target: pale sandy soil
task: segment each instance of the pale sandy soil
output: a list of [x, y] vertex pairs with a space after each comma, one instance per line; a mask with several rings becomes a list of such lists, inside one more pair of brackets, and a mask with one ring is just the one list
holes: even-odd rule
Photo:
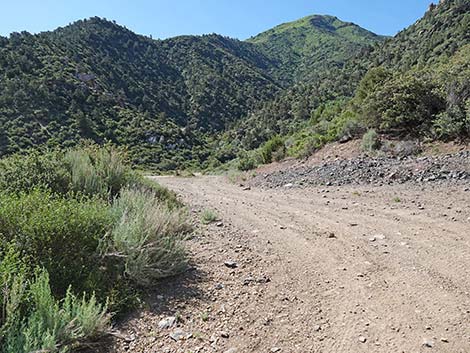
[[[162, 176], [157, 182], [176, 191], [191, 208], [195, 217], [205, 208], [216, 210], [223, 224], [199, 225], [194, 237], [186, 242], [194, 263], [192, 271], [161, 286], [149, 301], [148, 307], [133, 317], [120, 328], [128, 342], [118, 341], [116, 351], [145, 352], [287, 352], [359, 353], [364, 352], [397, 353], [435, 352], [470, 353], [470, 192], [463, 186], [400, 186], [285, 189], [263, 190], [255, 188], [249, 189], [229, 183], [224, 177], [175, 178]], [[160, 329], [157, 324], [161, 319], [177, 314], [181, 319], [178, 329], [192, 337], [176, 342], [168, 335], [176, 329]], [[239, 266], [233, 270], [224, 265], [227, 260], [235, 261]]]

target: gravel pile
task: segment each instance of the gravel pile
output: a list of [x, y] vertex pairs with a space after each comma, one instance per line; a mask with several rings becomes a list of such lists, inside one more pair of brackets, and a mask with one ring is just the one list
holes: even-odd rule
[[338, 186], [352, 184], [371, 184], [375, 185], [413, 183], [421, 184], [426, 183], [461, 183], [470, 182], [470, 151], [463, 151], [455, 154], [432, 157], [406, 157], [398, 158], [384, 157], [376, 158], [366, 157], [344, 160], [332, 160], [320, 165], [312, 166], [297, 165], [284, 170], [277, 171], [267, 174], [261, 174], [251, 179], [251, 185], [268, 188], [314, 186], [324, 185], [329, 186]]

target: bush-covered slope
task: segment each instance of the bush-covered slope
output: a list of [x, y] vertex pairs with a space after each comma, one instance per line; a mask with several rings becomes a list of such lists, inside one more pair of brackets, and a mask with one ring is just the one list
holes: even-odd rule
[[318, 73], [336, 67], [343, 67], [348, 60], [359, 53], [365, 53], [370, 50], [370, 47], [382, 41], [384, 37], [379, 36], [352, 23], [344, 22], [333, 16], [312, 15], [293, 22], [283, 24], [260, 34], [247, 41], [257, 44], [270, 56], [276, 59], [278, 65], [271, 69], [272, 75], [288, 82], [308, 81], [316, 78]]
[[97, 18], [77, 22], [66, 27], [42, 34], [15, 33], [0, 40], [0, 156], [39, 146], [68, 147], [85, 138], [100, 143], [107, 141], [128, 147], [133, 163], [161, 170], [171, 170], [184, 167], [216, 166], [235, 158], [240, 151], [254, 149], [277, 135], [287, 136], [298, 156], [303, 145], [309, 151], [331, 140], [350, 137], [372, 127], [380, 132], [416, 135], [434, 138], [465, 138], [469, 137], [468, 90], [469, 0], [445, 0], [430, 8], [423, 18], [393, 38], [387, 39], [331, 16], [311, 16], [279, 26], [243, 42], [216, 35], [178, 37], [165, 40], [156, 40], [138, 35], [112, 22]]
[[254, 102], [271, 97], [279, 88], [265, 72], [271, 61], [256, 50], [253, 45], [215, 35], [197, 37], [191, 36], [159, 41], [137, 35], [114, 23], [97, 18], [91, 18], [54, 31], [35, 35], [16, 33], [0, 40], [0, 124], [3, 128], [0, 137], [0, 155], [43, 144], [65, 146], [76, 143], [80, 138], [88, 138], [100, 142], [107, 140], [130, 147], [135, 161], [163, 168], [172, 168], [181, 163], [179, 156], [188, 161], [205, 157], [198, 154], [198, 146], [204, 146], [204, 134], [224, 129], [227, 124], [244, 116]]
[[384, 65], [401, 71], [410, 69], [416, 66], [428, 66], [437, 63], [443, 58], [451, 56], [463, 45], [468, 44], [470, 37], [469, 33], [470, 23], [470, 1], [466, 0], [443, 0], [437, 5], [431, 5], [429, 9], [422, 18], [412, 25], [399, 33], [394, 37], [386, 40], [383, 45], [379, 49], [375, 51], [371, 58], [374, 66]]
[[282, 46], [280, 40], [278, 51], [269, 49], [262, 34], [248, 43], [216, 35], [177, 37], [162, 41], [140, 36], [112, 22], [97, 18], [81, 21], [55, 31], [32, 35], [25, 32], [12, 34], [9, 38], [0, 38], [0, 126], [0, 154], [5, 155], [41, 145], [66, 147], [77, 143], [80, 139], [87, 138], [99, 143], [109, 141], [129, 147], [133, 162], [164, 170], [174, 169], [182, 166], [199, 165], [212, 153], [209, 143], [222, 131], [236, 125], [264, 102], [268, 102], [291, 81], [292, 65], [298, 65], [285, 53], [302, 46], [303, 66], [312, 70], [310, 77], [315, 77], [329, 70], [330, 66], [343, 65], [348, 54], [362, 49], [377, 40], [376, 36], [356, 26], [345, 24], [333, 18], [316, 16], [298, 23], [308, 22], [310, 27], [306, 39], [285, 29], [281, 35], [289, 42], [289, 46]]
[[[470, 13], [470, 0], [445, 0], [436, 5], [432, 5], [423, 18], [393, 38], [387, 39], [383, 45], [377, 45], [369, 53], [351, 58], [343, 67], [331, 66], [326, 70], [313, 70], [317, 78], [299, 83], [283, 91], [272, 100], [253, 112], [247, 120], [242, 122], [238, 131], [239, 143], [233, 149], [253, 149], [268, 141], [265, 146], [279, 135], [283, 136], [288, 154], [298, 157], [307, 156], [324, 144], [336, 140], [347, 140], [360, 135], [370, 129], [401, 138], [406, 137], [425, 139], [444, 139], [461, 140], [470, 138], [470, 45], [468, 32]], [[246, 154], [241, 153], [241, 165], [246, 165]]]
[[470, 37], [469, 33], [470, 23], [470, 0], [445, 0], [436, 5], [431, 5], [424, 17], [392, 39], [388, 41], [371, 55], [372, 68], [365, 77], [357, 92], [353, 108], [359, 113], [367, 126], [379, 129], [383, 132], [433, 138], [456, 139], [466, 139], [470, 137]]

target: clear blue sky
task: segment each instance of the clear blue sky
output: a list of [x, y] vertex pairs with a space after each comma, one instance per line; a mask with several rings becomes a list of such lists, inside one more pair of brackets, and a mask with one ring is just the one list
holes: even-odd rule
[[4, 0], [0, 16], [0, 35], [5, 36], [12, 32], [25, 30], [35, 33], [66, 25], [76, 20], [93, 16], [98, 16], [113, 20], [140, 34], [151, 35], [155, 38], [165, 38], [183, 34], [217, 33], [241, 39], [247, 38], [281, 23], [291, 21], [312, 14], [332, 14], [343, 20], [354, 22], [378, 34], [392, 35], [413, 23], [424, 14], [432, 0], [126, 0]]

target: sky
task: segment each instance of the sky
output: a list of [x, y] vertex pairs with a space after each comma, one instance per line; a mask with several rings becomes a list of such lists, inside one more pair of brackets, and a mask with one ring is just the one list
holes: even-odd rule
[[378, 34], [393, 35], [412, 24], [424, 14], [432, 0], [152, 0], [1, 0], [0, 25], [0, 35], [6, 36], [13, 32], [27, 31], [33, 33], [55, 29], [77, 20], [94, 16], [98, 16], [113, 20], [137, 33], [163, 39], [179, 35], [216, 33], [240, 39], [246, 39], [279, 24], [291, 21], [313, 14], [327, 14], [336, 16], [345, 21], [353, 22]]

